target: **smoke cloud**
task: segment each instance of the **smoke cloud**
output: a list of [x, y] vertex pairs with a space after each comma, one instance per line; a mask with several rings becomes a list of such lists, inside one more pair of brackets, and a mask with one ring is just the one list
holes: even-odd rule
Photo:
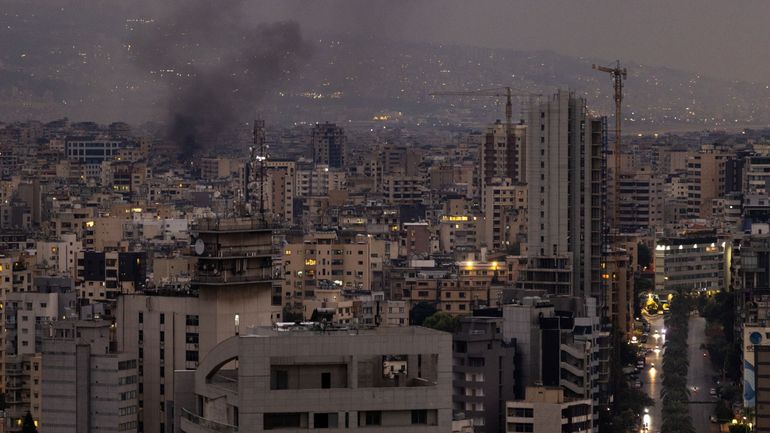
[[208, 0], [185, 0], [173, 3], [173, 7], [154, 22], [150, 23], [133, 40], [135, 60], [166, 84], [168, 90], [167, 101], [167, 139], [180, 146], [181, 156], [187, 159], [202, 147], [214, 144], [219, 137], [242, 121], [253, 115], [259, 103], [272, 86], [291, 79], [303, 59], [309, 56], [312, 47], [303, 38], [298, 23], [289, 21], [266, 24], [256, 24], [243, 17], [243, 0], [212, 1]]

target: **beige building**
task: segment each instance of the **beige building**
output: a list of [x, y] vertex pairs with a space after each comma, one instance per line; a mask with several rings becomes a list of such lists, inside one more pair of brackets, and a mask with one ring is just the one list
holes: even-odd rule
[[721, 197], [725, 194], [725, 162], [733, 156], [728, 150], [712, 145], [703, 145], [699, 151], [688, 158], [687, 165], [688, 191], [688, 205], [690, 218], [697, 218], [710, 219], [712, 210], [712, 200]]
[[409, 205], [422, 203], [423, 195], [427, 190], [424, 179], [419, 176], [406, 176], [399, 173], [394, 175], [388, 175], [384, 176], [382, 190], [386, 203], [390, 205]]
[[265, 205], [266, 209], [277, 219], [284, 222], [291, 223], [294, 217], [294, 210], [293, 203], [296, 196], [296, 162], [290, 161], [266, 160], [265, 163], [268, 184], [265, 189], [267, 199]]
[[521, 244], [527, 233], [527, 211], [528, 201], [526, 184], [514, 184], [507, 180], [497, 179], [497, 181], [486, 185], [484, 205], [484, 233], [483, 244], [494, 250], [504, 250]]
[[610, 316], [614, 329], [622, 333], [625, 337], [630, 339], [634, 321], [633, 310], [634, 301], [633, 297], [634, 293], [634, 268], [632, 268], [632, 259], [627, 251], [615, 247], [606, 254], [606, 267], [603, 276], [607, 283], [607, 296], [611, 299], [607, 299], [604, 304], [610, 306]]
[[542, 387], [527, 387], [525, 400], [506, 402], [506, 433], [521, 432], [557, 432], [588, 433], [592, 431], [592, 399], [582, 399], [574, 400], [565, 398], [562, 388]]
[[383, 262], [386, 257], [386, 242], [367, 235], [354, 235], [350, 237], [338, 237], [337, 232], [316, 232], [291, 240], [284, 248], [282, 256], [283, 278], [283, 301], [286, 306], [300, 307], [304, 299], [313, 299], [316, 288], [333, 286], [350, 290], [371, 290], [380, 286], [382, 280]]
[[289, 432], [312, 431], [323, 429], [376, 432], [449, 432], [452, 420], [452, 358], [450, 334], [419, 327], [383, 328], [353, 332], [330, 329], [321, 334], [308, 328], [294, 326], [280, 329], [256, 328], [246, 334], [225, 340], [207, 354], [196, 371], [176, 371], [175, 413], [181, 432], [193, 433], [231, 431], [258, 432], [275, 429]]

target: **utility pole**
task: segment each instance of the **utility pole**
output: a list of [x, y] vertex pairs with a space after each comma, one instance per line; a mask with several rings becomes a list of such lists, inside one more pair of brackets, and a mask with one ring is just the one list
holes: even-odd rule
[[627, 77], [627, 72], [626, 68], [622, 68], [618, 59], [614, 67], [598, 66], [595, 63], [592, 68], [599, 71], [609, 73], [612, 77], [614, 90], [615, 112], [615, 141], [613, 149], [614, 162], [613, 185], [613, 193], [614, 197], [612, 225], [614, 233], [620, 233], [619, 202], [620, 168], [621, 162], [620, 154], [621, 144], [621, 126], [622, 116], [623, 82]]

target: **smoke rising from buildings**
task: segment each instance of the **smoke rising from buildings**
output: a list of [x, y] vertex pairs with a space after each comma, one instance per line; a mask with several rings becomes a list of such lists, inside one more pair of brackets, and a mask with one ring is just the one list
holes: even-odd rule
[[179, 145], [182, 158], [187, 158], [204, 146], [213, 145], [218, 137], [241, 122], [252, 117], [265, 94], [277, 84], [291, 80], [301, 61], [311, 53], [310, 45], [303, 39], [299, 24], [289, 21], [266, 24], [256, 24], [244, 18], [242, 0], [211, 1], [203, 0], [174, 2], [172, 8], [133, 40], [135, 60], [167, 85], [167, 139]]

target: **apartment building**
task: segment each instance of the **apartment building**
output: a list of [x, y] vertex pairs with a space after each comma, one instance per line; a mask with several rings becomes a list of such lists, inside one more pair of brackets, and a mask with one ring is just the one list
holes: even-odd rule
[[328, 328], [321, 334], [311, 328], [294, 326], [286, 328], [254, 328], [247, 333], [225, 340], [207, 354], [196, 371], [176, 371], [175, 401], [177, 405], [176, 420], [182, 432], [213, 432], [225, 429], [254, 432], [276, 429], [295, 432], [324, 429], [377, 432], [448, 432], [452, 423], [451, 380], [451, 334], [419, 327], [385, 328], [355, 331]]
[[341, 288], [351, 290], [378, 290], [382, 283], [383, 264], [386, 260], [386, 242], [368, 235], [350, 234], [331, 232], [316, 232], [291, 238], [283, 248], [282, 262], [284, 305], [301, 304], [302, 300], [312, 298], [315, 294], [316, 287], [322, 284], [332, 284]]
[[591, 408], [591, 399], [572, 399], [565, 397], [564, 391], [558, 387], [527, 387], [525, 400], [510, 401], [506, 402], [506, 433], [523, 432], [555, 432], [588, 433], [593, 431], [593, 422]]
[[461, 320], [460, 330], [453, 335], [453, 395], [454, 411], [465, 413], [465, 418], [471, 420], [476, 433], [505, 431], [505, 413], [502, 409], [506, 401], [515, 399], [516, 349], [516, 342], [502, 337], [502, 317], [466, 317]]
[[605, 153], [606, 119], [590, 117], [585, 100], [565, 91], [560, 91], [544, 100], [530, 103], [527, 140], [528, 228], [527, 242], [530, 258], [553, 256], [571, 258], [566, 264], [571, 266], [573, 294], [579, 297], [601, 297], [602, 284], [601, 253], [605, 240], [603, 234], [604, 211], [607, 204]]
[[59, 320], [51, 323], [48, 336], [43, 339], [41, 361], [41, 405], [40, 431], [55, 433], [69, 433], [74, 431], [125, 432], [138, 432], [138, 414], [137, 385], [138, 369], [136, 358], [124, 352], [117, 352], [115, 341], [116, 325], [108, 321]]

